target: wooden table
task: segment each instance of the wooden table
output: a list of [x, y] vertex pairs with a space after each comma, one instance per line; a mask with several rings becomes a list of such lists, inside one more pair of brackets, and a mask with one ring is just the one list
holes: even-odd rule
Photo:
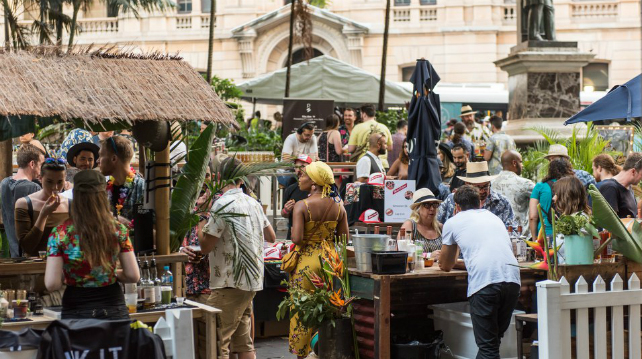
[[[360, 272], [355, 269], [349, 269], [350, 277], [351, 294], [365, 300], [359, 301], [355, 306], [355, 324], [362, 354], [361, 358], [389, 359], [391, 355], [391, 338], [393, 324], [391, 319], [417, 318], [429, 315], [428, 305], [467, 301], [467, 271], [463, 270], [442, 271], [435, 265], [431, 267], [400, 275], [382, 275]], [[546, 279], [546, 272], [532, 269], [521, 269], [522, 284]], [[395, 328], [400, 331], [406, 330], [415, 332], [429, 329], [423, 328], [405, 328], [401, 325]], [[371, 321], [374, 326], [374, 333], [369, 333]], [[372, 352], [368, 349], [368, 345], [373, 346]]]
[[[174, 279], [174, 293], [181, 294], [178, 296], [183, 296], [183, 291], [182, 264], [188, 261], [188, 256], [182, 253], [173, 253], [168, 255], [156, 255], [155, 257], [158, 267], [169, 263]], [[13, 276], [25, 274], [44, 274], [46, 267], [46, 261], [29, 261], [18, 263], [14, 263], [4, 262], [9, 259], [4, 259], [0, 264], [0, 276]], [[151, 260], [151, 256], [147, 258]]]
[[515, 314], [515, 326], [517, 334], [517, 355], [518, 353], [517, 359], [523, 359], [523, 331], [524, 323], [529, 322], [533, 323], [537, 323], [538, 319], [537, 313], [533, 313], [529, 314]]
[[[196, 307], [191, 309], [193, 319], [203, 318], [206, 323], [206, 335], [208, 339], [206, 346], [206, 357], [209, 359], [216, 359], [218, 351], [217, 344], [218, 340], [217, 335], [216, 320], [216, 316], [221, 313], [221, 310], [189, 300], [185, 300], [185, 303]], [[27, 328], [44, 329], [57, 318], [42, 316], [34, 316], [31, 321], [25, 322], [3, 323], [2, 330], [19, 331]], [[165, 317], [165, 310], [138, 313], [130, 313], [131, 319], [140, 321], [146, 323], [152, 324], [157, 322], [160, 317]]]

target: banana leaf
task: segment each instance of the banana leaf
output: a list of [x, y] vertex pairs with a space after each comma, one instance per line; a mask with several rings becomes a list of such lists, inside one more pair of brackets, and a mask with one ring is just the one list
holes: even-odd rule
[[170, 213], [170, 247], [171, 251], [176, 251], [180, 247], [182, 240], [188, 231], [198, 223], [198, 216], [193, 211], [197, 198], [205, 178], [207, 168], [211, 154], [212, 144], [215, 134], [214, 127], [211, 123], [199, 136], [194, 142], [189, 150], [189, 155], [190, 161], [186, 163], [183, 169], [183, 174], [179, 178], [176, 185], [172, 191]]
[[622, 254], [628, 259], [638, 263], [642, 263], [642, 228], [638, 225], [632, 225], [632, 234], [626, 228], [612, 208], [594, 185], [590, 185], [588, 191], [592, 199], [593, 207], [593, 219], [597, 227], [602, 227], [610, 232], [613, 238], [612, 246], [614, 250]]

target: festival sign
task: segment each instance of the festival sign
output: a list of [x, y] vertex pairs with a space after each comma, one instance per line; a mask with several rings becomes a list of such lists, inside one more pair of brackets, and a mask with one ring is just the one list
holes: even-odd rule
[[412, 212], [410, 206], [412, 203], [412, 199], [416, 185], [414, 180], [385, 180], [384, 201], [384, 221], [387, 223], [401, 223], [409, 219]]
[[323, 130], [325, 126], [325, 118], [333, 113], [334, 109], [334, 100], [322, 99], [297, 99], [287, 98], [283, 100], [283, 113], [282, 136], [284, 140], [292, 133], [302, 125], [307, 122], [314, 122], [318, 130]]

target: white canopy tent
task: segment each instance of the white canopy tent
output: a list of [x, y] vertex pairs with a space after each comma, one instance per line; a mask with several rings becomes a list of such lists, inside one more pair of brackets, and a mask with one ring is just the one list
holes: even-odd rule
[[[359, 68], [328, 56], [319, 56], [308, 61], [292, 65], [291, 70], [290, 98], [311, 99], [333, 99], [336, 106], [349, 107], [359, 106], [366, 103], [378, 104], [379, 88], [379, 77]], [[250, 80], [238, 85], [244, 94], [242, 98], [250, 102], [255, 101], [259, 104], [281, 105], [284, 99], [286, 67]], [[385, 106], [401, 106], [410, 101], [412, 94], [412, 89], [405, 88], [399, 84], [391, 81], [386, 81]]]

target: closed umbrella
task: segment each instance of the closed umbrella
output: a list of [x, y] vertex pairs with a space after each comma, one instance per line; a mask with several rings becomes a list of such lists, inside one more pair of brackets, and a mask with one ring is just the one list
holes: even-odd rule
[[603, 97], [565, 121], [565, 125], [581, 122], [587, 122], [607, 120], [625, 119], [630, 122], [633, 118], [641, 116], [641, 74], [634, 78], [623, 85], [617, 86], [610, 91]]
[[409, 157], [410, 159], [408, 180], [416, 180], [416, 189], [427, 188], [434, 193], [439, 193], [438, 188], [441, 181], [437, 153], [438, 142], [441, 136], [441, 109], [439, 95], [432, 91], [440, 79], [429, 61], [422, 59], [417, 60], [416, 67], [410, 80], [413, 84], [413, 96], [410, 103], [408, 118], [409, 126], [407, 135], [409, 147]]

